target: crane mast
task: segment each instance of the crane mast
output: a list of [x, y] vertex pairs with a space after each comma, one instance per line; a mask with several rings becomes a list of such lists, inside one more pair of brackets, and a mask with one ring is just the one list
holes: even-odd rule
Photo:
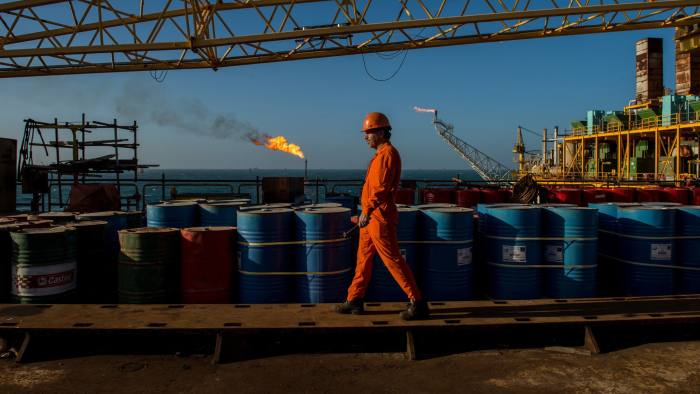
[[480, 177], [486, 181], [495, 183], [514, 180], [512, 170], [468, 143], [454, 135], [454, 126], [445, 122], [437, 117], [437, 110], [433, 110], [434, 115], [433, 122], [435, 129], [439, 136], [469, 164]]

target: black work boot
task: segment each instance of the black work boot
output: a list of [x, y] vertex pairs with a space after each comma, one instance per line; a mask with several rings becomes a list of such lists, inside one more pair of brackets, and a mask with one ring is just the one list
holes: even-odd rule
[[412, 320], [421, 320], [429, 318], [429, 308], [427, 302], [424, 300], [417, 300], [415, 301], [411, 301], [406, 311], [401, 311], [400, 316], [402, 319], [407, 321]]
[[353, 299], [355, 300], [346, 301], [343, 303], [335, 306], [335, 312], [342, 314], [351, 314], [358, 315], [364, 313], [364, 304], [362, 299]]

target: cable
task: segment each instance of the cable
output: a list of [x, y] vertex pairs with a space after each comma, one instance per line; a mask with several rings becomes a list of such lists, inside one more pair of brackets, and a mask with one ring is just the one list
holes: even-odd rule
[[159, 75], [158, 72], [159, 71], [155, 71], [151, 70], [153, 71], [149, 71], [150, 77], [158, 83], [160, 83], [164, 82], [165, 78], [167, 77], [168, 71], [169, 70], [161, 71]]
[[529, 132], [541, 138], [542, 136], [542, 134], [527, 128], [523, 126], [518, 126], [523, 130]]
[[407, 50], [403, 50], [404, 55], [398, 67], [389, 77], [385, 78], [378, 78], [372, 75], [368, 69], [365, 58], [364, 52], [361, 52], [363, 63], [364, 69], [367, 75], [374, 80], [378, 82], [385, 82], [390, 80], [394, 78], [402, 68], [406, 60], [408, 54]]

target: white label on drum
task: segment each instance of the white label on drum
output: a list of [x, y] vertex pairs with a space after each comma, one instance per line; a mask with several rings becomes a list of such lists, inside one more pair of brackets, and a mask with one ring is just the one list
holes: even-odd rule
[[545, 249], [545, 261], [548, 263], [563, 263], [563, 247], [560, 245], [547, 245]]
[[526, 246], [512, 245], [502, 245], [502, 260], [505, 262], [509, 262], [524, 263], [527, 261], [526, 256]]
[[458, 266], [467, 265], [472, 263], [472, 248], [470, 247], [466, 247], [468, 248], [463, 248], [457, 249], [457, 264]]
[[75, 289], [76, 285], [76, 264], [74, 261], [60, 264], [37, 266], [19, 266], [13, 265], [12, 270], [12, 294], [16, 296], [50, 296], [64, 293]]
[[672, 258], [672, 244], [651, 244], [651, 260], [655, 260], [670, 261]]

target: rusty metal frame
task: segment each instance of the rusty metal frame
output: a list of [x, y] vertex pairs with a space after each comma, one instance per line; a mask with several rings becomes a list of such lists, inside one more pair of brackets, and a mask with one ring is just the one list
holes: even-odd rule
[[459, 1], [433, 0], [219, 0], [165, 0], [158, 2], [117, 2], [113, 0], [30, 0], [0, 2], [0, 77], [12, 77], [135, 71], [211, 68], [369, 53], [570, 35], [688, 26], [700, 22], [700, 0], [621, 1], [617, 0], [555, 0], [537, 2], [514, 0], [465, 0]]

